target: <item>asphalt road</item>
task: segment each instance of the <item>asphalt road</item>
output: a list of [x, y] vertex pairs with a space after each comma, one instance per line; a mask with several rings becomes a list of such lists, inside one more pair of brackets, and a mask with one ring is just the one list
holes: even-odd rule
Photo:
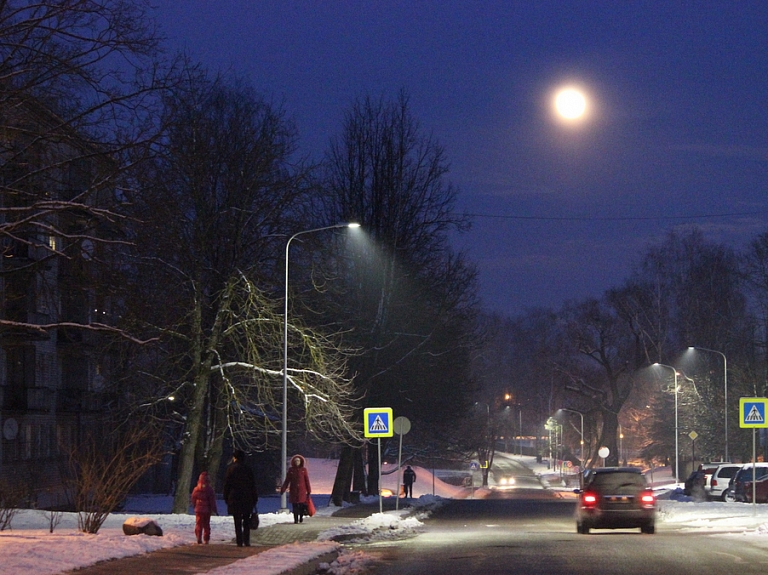
[[713, 535], [688, 532], [658, 524], [656, 535], [641, 535], [638, 530], [593, 531], [591, 535], [577, 535], [572, 517], [575, 502], [558, 498], [549, 491], [526, 489], [516, 492], [495, 493], [492, 499], [449, 501], [426, 522], [425, 532], [410, 540], [365, 545], [362, 550], [379, 558], [378, 565], [370, 572], [377, 575], [512, 574], [538, 575], [583, 574], [618, 575], [755, 574], [768, 572], [768, 544], [738, 535]]

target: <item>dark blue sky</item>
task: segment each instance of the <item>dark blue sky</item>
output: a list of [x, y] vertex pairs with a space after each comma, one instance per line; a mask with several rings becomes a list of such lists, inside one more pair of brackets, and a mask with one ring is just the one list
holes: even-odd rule
[[[709, 239], [741, 248], [768, 226], [768, 3], [762, 0], [711, 2], [646, 1], [528, 2], [498, 1], [343, 1], [157, 0], [155, 13], [172, 48], [184, 48], [209, 68], [237, 71], [267, 97], [281, 104], [299, 128], [303, 153], [319, 158], [355, 96], [370, 94], [394, 97], [402, 87], [410, 94], [412, 110], [426, 132], [432, 133], [445, 148], [452, 167], [448, 178], [459, 188], [459, 208], [473, 214], [473, 230], [455, 240], [456, 248], [467, 250], [480, 269], [481, 296], [487, 309], [512, 314], [534, 306], [558, 306], [567, 299], [595, 296], [622, 282], [647, 245], [661, 240], [669, 229], [697, 224]], [[581, 85], [590, 97], [591, 118], [577, 126], [562, 126], [551, 114], [551, 91], [567, 82]]]

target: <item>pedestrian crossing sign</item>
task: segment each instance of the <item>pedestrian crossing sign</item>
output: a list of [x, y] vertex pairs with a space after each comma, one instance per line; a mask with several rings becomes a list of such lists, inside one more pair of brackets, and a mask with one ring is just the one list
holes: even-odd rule
[[768, 428], [768, 419], [766, 418], [768, 398], [750, 397], [740, 399], [740, 428]]
[[365, 437], [393, 437], [393, 412], [392, 408], [364, 408], [364, 415]]

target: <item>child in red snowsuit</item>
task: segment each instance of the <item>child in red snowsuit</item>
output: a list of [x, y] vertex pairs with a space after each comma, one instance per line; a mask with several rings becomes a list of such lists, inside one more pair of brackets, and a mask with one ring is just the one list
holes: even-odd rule
[[215, 493], [210, 484], [208, 473], [204, 471], [200, 474], [198, 482], [191, 495], [191, 500], [196, 516], [195, 534], [197, 539], [197, 544], [202, 544], [204, 539], [205, 544], [209, 543], [211, 531], [210, 520], [212, 514], [218, 514]]

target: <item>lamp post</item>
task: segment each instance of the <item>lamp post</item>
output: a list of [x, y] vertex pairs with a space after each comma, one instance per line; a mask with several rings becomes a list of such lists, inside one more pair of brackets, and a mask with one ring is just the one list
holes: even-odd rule
[[729, 455], [728, 430], [728, 395], [727, 372], [727, 360], [725, 354], [716, 350], [695, 346], [690, 346], [688, 350], [699, 350], [718, 354], [722, 356], [724, 364], [724, 458], [726, 462], [730, 462]]
[[[289, 250], [292, 240], [301, 235], [313, 233], [331, 229], [342, 228], [358, 228], [361, 224], [353, 223], [345, 223], [328, 226], [297, 232], [288, 239], [285, 249], [284, 317], [283, 352], [283, 365], [282, 376], [283, 380], [282, 399], [282, 417], [281, 466], [281, 477], [285, 478], [287, 471], [287, 441], [288, 397], [287, 393], [288, 387], [288, 378], [287, 374], [288, 364], [288, 308], [289, 294], [288, 290], [289, 276]], [[287, 510], [286, 493], [281, 493], [281, 511]]]
[[584, 450], [584, 422], [583, 413], [577, 410], [566, 408], [560, 408], [560, 412], [561, 411], [579, 414], [581, 427], [580, 428], [580, 451], [581, 465], [582, 469], [580, 475], [580, 483], [583, 477], [583, 472], [585, 467]]
[[[478, 448], [478, 452], [477, 454], [482, 472], [482, 486], [485, 487], [488, 485], [488, 479], [490, 471], [490, 455], [495, 443], [495, 438], [492, 433], [492, 429], [490, 411], [490, 404], [483, 402], [475, 402], [475, 406], [479, 406], [484, 405], [486, 408], [487, 419], [486, 417], [485, 441], [487, 441], [483, 447]], [[485, 452], [480, 454], [481, 449]], [[484, 455], [485, 461], [482, 461]]]
[[675, 400], [675, 478], [675, 483], [679, 483], [679, 447], [678, 414], [678, 374], [677, 369], [671, 366], [659, 363], [656, 363], [652, 365], [668, 368], [672, 370], [674, 374]]
[[618, 426], [619, 428], [619, 465], [626, 465], [625, 461], [627, 457], [623, 457], [623, 440], [624, 436], [620, 422]]

